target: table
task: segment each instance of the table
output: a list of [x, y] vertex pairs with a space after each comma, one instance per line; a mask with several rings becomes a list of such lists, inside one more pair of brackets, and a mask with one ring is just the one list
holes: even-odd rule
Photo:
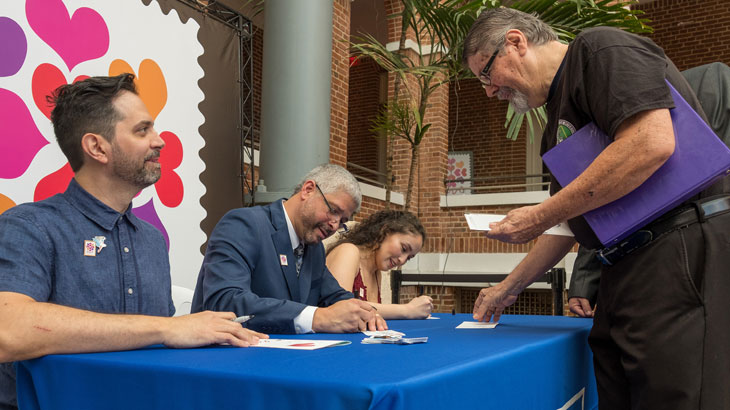
[[413, 345], [362, 345], [363, 334], [276, 335], [281, 338], [350, 340], [353, 344], [308, 351], [221, 346], [192, 349], [169, 349], [158, 346], [133, 351], [49, 356], [18, 363], [18, 396], [21, 409], [235, 409], [432, 409], [449, 408], [472, 409], [591, 409], [598, 406], [591, 354], [586, 340], [592, 320], [568, 317], [504, 315], [495, 329], [454, 329], [462, 321], [471, 320], [470, 315], [436, 314], [439, 319], [388, 321], [389, 327], [406, 333], [406, 337], [429, 336], [429, 343]]

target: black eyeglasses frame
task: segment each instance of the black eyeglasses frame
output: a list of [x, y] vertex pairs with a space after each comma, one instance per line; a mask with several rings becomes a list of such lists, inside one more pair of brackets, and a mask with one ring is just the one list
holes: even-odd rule
[[497, 47], [494, 52], [491, 56], [482, 70], [481, 70], [478, 78], [481, 83], [483, 87], [491, 86], [491, 77], [489, 72], [498, 54], [501, 50], [501, 47]]
[[330, 215], [338, 217], [339, 228], [342, 233], [347, 233], [349, 230], [346, 223], [342, 222], [342, 218], [339, 214], [339, 212], [336, 212], [326, 198], [323, 192], [317, 183], [315, 181], [315, 186], [319, 192], [330, 214]]

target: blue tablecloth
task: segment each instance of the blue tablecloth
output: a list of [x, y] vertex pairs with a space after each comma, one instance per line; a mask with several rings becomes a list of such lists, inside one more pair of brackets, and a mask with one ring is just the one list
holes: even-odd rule
[[389, 328], [407, 333], [406, 337], [429, 336], [428, 343], [413, 345], [363, 345], [363, 334], [278, 336], [287, 338], [351, 340], [353, 344], [308, 351], [256, 348], [211, 347], [194, 349], [172, 349], [153, 347], [134, 351], [50, 356], [18, 363], [18, 392], [21, 409], [217, 409], [412, 409], [417, 410], [445, 408], [480, 409], [590, 409], [598, 407], [591, 354], [586, 340], [592, 320], [566, 317], [504, 315], [495, 329], [454, 329], [463, 320], [472, 320], [469, 315], [440, 315], [434, 320], [389, 321]]

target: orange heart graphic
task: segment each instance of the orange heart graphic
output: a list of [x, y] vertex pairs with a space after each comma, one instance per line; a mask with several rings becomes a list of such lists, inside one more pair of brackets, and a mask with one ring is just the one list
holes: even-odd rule
[[[139, 72], [135, 79], [135, 83], [139, 95], [145, 104], [151, 116], [155, 119], [166, 104], [167, 96], [167, 91], [165, 78], [160, 68], [154, 60], [146, 59], [140, 63]], [[114, 76], [125, 73], [136, 73], [125, 60], [117, 59], [110, 64], [109, 71], [109, 76]]]
[[8, 209], [15, 206], [16, 204], [13, 200], [6, 196], [0, 193], [0, 214], [1, 214]]

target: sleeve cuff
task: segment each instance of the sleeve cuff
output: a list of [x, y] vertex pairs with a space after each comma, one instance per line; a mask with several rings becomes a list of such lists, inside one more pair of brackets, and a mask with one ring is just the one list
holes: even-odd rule
[[298, 316], [294, 318], [294, 324], [295, 330], [297, 334], [314, 333], [312, 329], [313, 317], [317, 307], [313, 306], [306, 306], [301, 312]]

